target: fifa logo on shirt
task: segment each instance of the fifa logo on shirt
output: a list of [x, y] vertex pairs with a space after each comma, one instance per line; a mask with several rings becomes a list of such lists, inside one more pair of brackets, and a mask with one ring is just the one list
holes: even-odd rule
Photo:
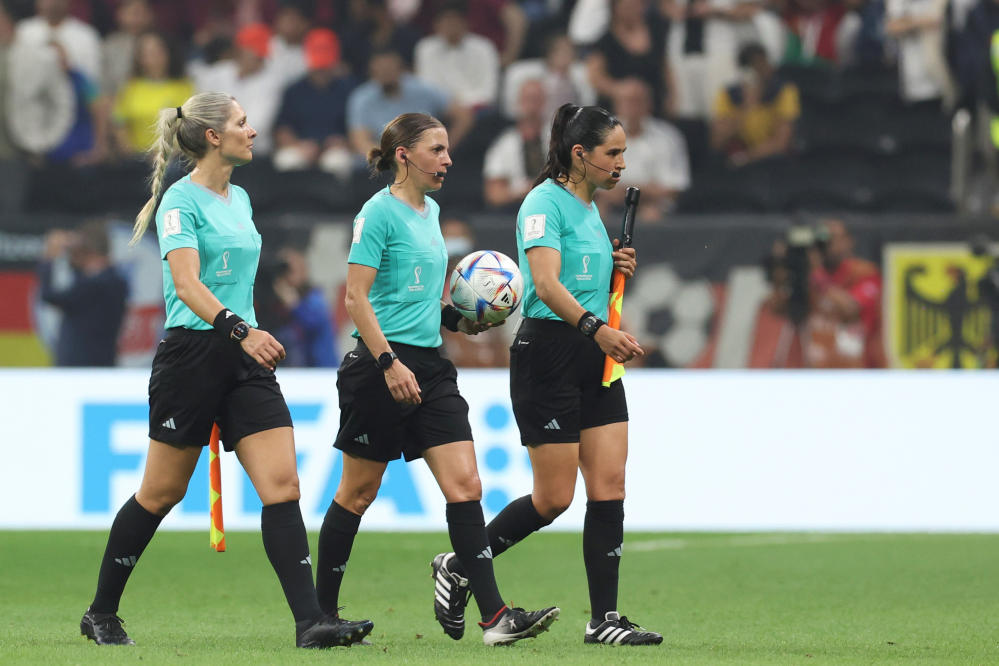
[[414, 283], [408, 286], [409, 292], [420, 292], [424, 290], [424, 286], [421, 282], [422, 266], [414, 266], [413, 275], [414, 273]]
[[[229, 251], [224, 251], [222, 255], [223, 267], [224, 269], [228, 269], [228, 264], [230, 255]], [[584, 273], [585, 271], [585, 265], [586, 261], [585, 260], [589, 257], [584, 257]]]
[[582, 264], [582, 273], [575, 275], [577, 281], [590, 281], [592, 278], [592, 274], [589, 273], [588, 269], [591, 259], [590, 255], [583, 255], [581, 262]]
[[229, 263], [230, 253], [227, 249], [221, 254], [222, 265], [223, 263], [222, 270], [216, 271], [216, 277], [225, 277], [231, 275], [232, 271], [229, 267]]

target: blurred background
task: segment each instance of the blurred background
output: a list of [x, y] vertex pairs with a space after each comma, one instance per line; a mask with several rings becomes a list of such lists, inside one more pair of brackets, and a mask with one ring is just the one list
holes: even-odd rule
[[[886, 367], [991, 367], [995, 362], [991, 313], [999, 306], [989, 235], [999, 208], [996, 173], [998, 1], [992, 0], [368, 0], [2, 0], [0, 18], [0, 366], [148, 366], [163, 320], [159, 264], [152, 235], [135, 250], [125, 248], [131, 221], [147, 196], [145, 154], [157, 109], [178, 105], [196, 90], [224, 90], [238, 98], [258, 132], [253, 162], [232, 177], [249, 192], [265, 243], [257, 296], [258, 317], [290, 350], [287, 366], [336, 367], [350, 329], [341, 299], [352, 216], [383, 181], [368, 179], [363, 157], [389, 119], [405, 109], [432, 112], [448, 123], [455, 164], [437, 197], [450, 253], [455, 261], [472, 249], [489, 248], [513, 254], [515, 211], [544, 160], [552, 111], [565, 102], [605, 105], [620, 118], [628, 134], [627, 168], [618, 191], [602, 192], [599, 204], [611, 234], [619, 230], [624, 186], [638, 185], [643, 194], [635, 240], [641, 266], [626, 299], [625, 324], [649, 350], [646, 366], [681, 368]], [[461, 366], [503, 367], [507, 341], [500, 337], [446, 340], [451, 357]]]
[[[351, 342], [342, 296], [353, 215], [385, 181], [369, 179], [363, 157], [387, 121], [404, 110], [438, 115], [449, 127], [454, 164], [440, 193], [442, 229], [452, 263], [476, 248], [515, 254], [515, 212], [545, 157], [551, 114], [563, 102], [604, 105], [618, 115], [628, 135], [627, 166], [618, 191], [602, 192], [598, 202], [611, 235], [618, 234], [625, 185], [643, 189], [635, 238], [640, 266], [625, 295], [624, 324], [649, 352], [626, 376], [632, 418], [628, 529], [816, 529], [999, 530], [993, 474], [999, 454], [982, 423], [996, 389], [990, 372], [813, 372], [825, 368], [994, 368], [999, 276], [996, 266], [999, 20], [998, 0], [246, 0], [0, 0], [0, 367], [0, 426], [5, 434], [1, 527], [104, 527], [140, 479], [146, 438], [148, 368], [164, 324], [160, 260], [154, 233], [128, 250], [132, 220], [147, 197], [145, 152], [157, 110], [179, 105], [196, 90], [223, 90], [237, 97], [258, 132], [254, 160], [232, 177], [249, 192], [265, 249], [256, 286], [257, 317], [289, 350], [279, 377], [295, 421], [306, 521], [316, 528], [337, 484], [340, 459], [329, 446], [338, 420], [334, 370]], [[486, 335], [446, 337], [447, 352], [458, 366], [470, 411], [488, 515], [529, 490], [532, 476], [509, 405], [506, 364], [516, 321]], [[375, 529], [441, 529], [441, 498], [424, 467], [392, 464], [365, 524]], [[235, 465], [226, 464], [227, 526], [255, 528], [259, 501]], [[206, 472], [200, 467], [191, 493], [167, 524], [201, 529], [207, 516]], [[22, 497], [36, 497], [38, 447], [20, 445], [41, 439], [46, 449], [47, 493], [24, 511]], [[582, 526], [582, 502], [559, 523], [564, 530]], [[119, 366], [112, 370], [58, 370], [39, 367]]]

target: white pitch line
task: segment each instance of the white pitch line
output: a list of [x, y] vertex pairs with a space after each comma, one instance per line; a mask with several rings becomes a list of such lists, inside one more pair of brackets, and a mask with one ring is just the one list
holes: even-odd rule
[[624, 551], [641, 552], [649, 552], [663, 550], [679, 550], [691, 548], [748, 547], [775, 545], [787, 545], [830, 542], [837, 541], [868, 540], [871, 535], [847, 534], [842, 535], [832, 534], [773, 534], [769, 535], [739, 535], [728, 537], [703, 539], [671, 538], [629, 542], [625, 542]]

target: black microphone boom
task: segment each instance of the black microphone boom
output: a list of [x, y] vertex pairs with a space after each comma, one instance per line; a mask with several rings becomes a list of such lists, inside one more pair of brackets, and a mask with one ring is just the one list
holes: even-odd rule
[[427, 175], [432, 175], [436, 177], [443, 178], [446, 176], [445, 172], [437, 171], [432, 171], [434, 172], [424, 170], [411, 161], [409, 160], [407, 156], [403, 155], [403, 159], [407, 162], [407, 164]]
[[592, 163], [584, 158], [580, 154], [580, 158], [585, 162], [591, 166], [598, 169], [610, 174], [613, 178], [620, 178], [621, 175], [619, 171], [615, 170], [609, 170]]

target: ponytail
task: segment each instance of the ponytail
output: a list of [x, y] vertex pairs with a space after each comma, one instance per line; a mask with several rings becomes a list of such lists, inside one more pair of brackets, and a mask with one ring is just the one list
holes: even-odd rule
[[151, 196], [136, 217], [129, 245], [134, 246], [141, 239], [154, 215], [163, 187], [163, 183], [167, 169], [177, 150], [177, 130], [182, 121], [176, 108], [160, 109], [156, 122], [155, 139], [149, 151], [153, 165], [152, 173], [149, 178]]
[[229, 117], [234, 98], [224, 93], [205, 92], [192, 96], [182, 106], [160, 109], [155, 126], [155, 138], [149, 152], [152, 162], [152, 172], [149, 178], [151, 196], [135, 218], [130, 246], [134, 246], [143, 236], [154, 216], [163, 189], [163, 185], [170, 162], [180, 153], [189, 163], [194, 163], [207, 153], [208, 143], [205, 137], [205, 131], [210, 128], [221, 133]]
[[557, 110], [553, 120], [546, 163], [531, 187], [535, 187], [548, 179], [564, 182], [568, 180], [572, 171], [572, 147], [577, 144], [582, 145], [585, 150], [592, 150], [603, 142], [614, 127], [620, 125], [620, 121], [603, 108], [596, 106], [580, 107], [567, 102]]

